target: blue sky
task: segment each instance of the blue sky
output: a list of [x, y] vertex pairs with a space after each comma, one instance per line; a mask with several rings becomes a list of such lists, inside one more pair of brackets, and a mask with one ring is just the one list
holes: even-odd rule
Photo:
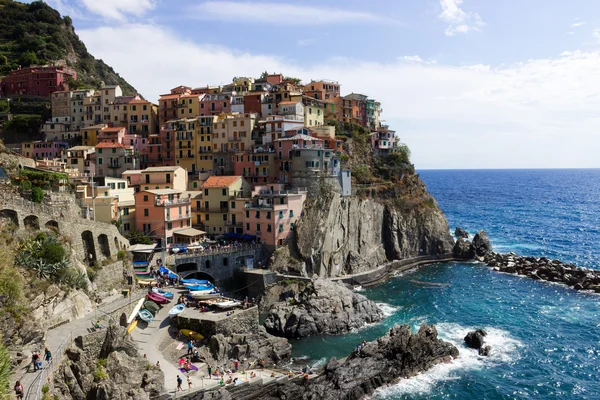
[[180, 84], [194, 86], [228, 83], [233, 76], [254, 76], [265, 70], [297, 76], [306, 81], [323, 78], [340, 81], [343, 93], [360, 92], [383, 101], [383, 117], [412, 150], [416, 168], [525, 168], [600, 167], [600, 79], [600, 2], [577, 0], [501, 0], [388, 0], [300, 1], [100, 0], [46, 0], [49, 4], [73, 18], [76, 30], [92, 54], [111, 65], [147, 98], [156, 102], [158, 95]]

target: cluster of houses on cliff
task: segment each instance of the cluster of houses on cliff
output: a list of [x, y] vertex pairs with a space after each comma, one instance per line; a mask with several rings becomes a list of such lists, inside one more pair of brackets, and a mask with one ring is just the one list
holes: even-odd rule
[[104, 86], [97, 90], [64, 90], [51, 92], [52, 118], [43, 124], [44, 141], [25, 142], [21, 144], [22, 155], [36, 159], [38, 168], [66, 173], [76, 185], [76, 195], [82, 205], [95, 219], [116, 224], [124, 235], [136, 229], [166, 244], [196, 242], [206, 235], [253, 238], [275, 247], [285, 242], [302, 212], [308, 186], [322, 177], [337, 180], [341, 194], [351, 194], [351, 172], [342, 168], [345, 138], [336, 136], [336, 129], [330, 121], [359, 125], [369, 130], [373, 152], [384, 154], [394, 151], [398, 143], [393, 131], [382, 123], [380, 103], [361, 94], [341, 95], [339, 82], [321, 80], [303, 84], [279, 74], [263, 74], [262, 78], [235, 77], [229, 85], [193, 88], [181, 85], [160, 96], [157, 105], [138, 96], [124, 96], [119, 86]]

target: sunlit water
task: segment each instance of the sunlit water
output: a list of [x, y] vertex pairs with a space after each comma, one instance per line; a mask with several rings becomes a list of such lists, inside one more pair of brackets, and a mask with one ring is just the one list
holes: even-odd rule
[[[383, 334], [394, 324], [408, 323], [416, 330], [422, 322], [435, 323], [442, 338], [459, 347], [460, 357], [451, 364], [440, 365], [419, 376], [379, 390], [375, 394], [375, 399], [600, 399], [600, 295], [580, 293], [561, 286], [495, 272], [479, 263], [450, 263], [430, 265], [393, 278], [378, 287], [363, 289], [359, 292], [380, 304], [387, 317], [384, 321], [343, 336], [313, 337], [292, 342], [295, 357], [308, 359], [311, 365], [322, 365], [330, 356], [343, 357], [364, 339], [372, 340]], [[451, 226], [461, 226], [472, 232], [485, 228], [498, 250], [560, 259], [596, 269], [599, 261], [600, 170], [576, 171], [424, 171], [421, 176], [446, 213]], [[479, 357], [476, 351], [464, 348], [463, 337], [473, 328], [484, 328], [488, 333], [486, 340], [493, 347], [491, 357]], [[425, 281], [443, 285], [425, 285]]]

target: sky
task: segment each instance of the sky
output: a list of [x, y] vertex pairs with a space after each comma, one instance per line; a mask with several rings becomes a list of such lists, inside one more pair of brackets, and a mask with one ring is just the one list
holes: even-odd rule
[[227, 84], [236, 76], [257, 76], [264, 71], [298, 77], [305, 81], [324, 79], [339, 81], [343, 93], [360, 92], [382, 102], [384, 120], [412, 150], [412, 161], [418, 169], [481, 168], [600, 168], [600, 1], [580, 0], [369, 0], [307, 0], [215, 1], [187, 0], [45, 0], [50, 5], [73, 18], [75, 29], [92, 54], [108, 63], [149, 100], [157, 102], [159, 95], [178, 85], [197, 86]]

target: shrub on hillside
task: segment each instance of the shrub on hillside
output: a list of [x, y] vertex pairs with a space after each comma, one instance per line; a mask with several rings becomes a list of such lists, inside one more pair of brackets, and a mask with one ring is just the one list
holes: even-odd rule
[[35, 203], [40, 203], [43, 201], [44, 197], [44, 190], [39, 187], [33, 187], [32, 190], [32, 201]]

